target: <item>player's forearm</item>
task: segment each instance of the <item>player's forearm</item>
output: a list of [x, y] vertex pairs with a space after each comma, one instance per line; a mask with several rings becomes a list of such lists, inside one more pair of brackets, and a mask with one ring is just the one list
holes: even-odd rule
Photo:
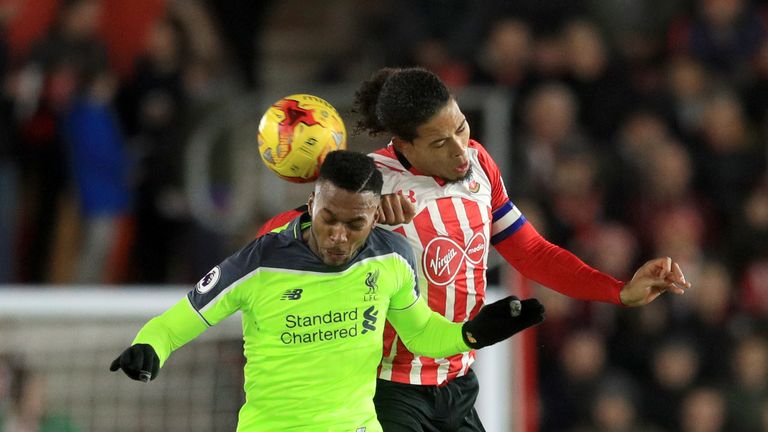
[[549, 242], [537, 233], [530, 223], [526, 223], [519, 231], [500, 242], [494, 245], [501, 255], [524, 276], [554, 290], [571, 297], [583, 300], [599, 301], [617, 304], [621, 304], [619, 294], [624, 283], [589, 266], [572, 253]]
[[435, 358], [444, 357], [471, 350], [464, 341], [462, 335], [462, 323], [454, 323], [429, 308], [421, 299], [405, 310], [389, 311], [388, 318], [400, 338], [409, 350], [414, 353]]
[[146, 343], [152, 346], [160, 359], [161, 365], [165, 362], [172, 352], [196, 337], [206, 330], [207, 326], [196, 313], [186, 296], [165, 312], [147, 322], [138, 333], [132, 344]]

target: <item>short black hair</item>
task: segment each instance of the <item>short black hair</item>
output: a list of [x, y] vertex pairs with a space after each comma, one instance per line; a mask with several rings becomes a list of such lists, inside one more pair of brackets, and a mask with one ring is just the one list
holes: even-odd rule
[[329, 153], [326, 157], [320, 168], [317, 182], [328, 181], [338, 187], [355, 193], [372, 192], [377, 196], [381, 195], [383, 180], [382, 174], [378, 170], [375, 165], [373, 159], [362, 153], [348, 150], [338, 150]]
[[453, 98], [448, 88], [436, 74], [423, 68], [415, 67], [413, 68], [384, 68], [375, 73], [371, 78], [363, 83], [355, 95], [354, 110], [363, 117], [358, 122], [354, 132], [366, 131], [371, 135], [387, 132], [411, 142], [417, 136], [416, 129], [430, 119]]

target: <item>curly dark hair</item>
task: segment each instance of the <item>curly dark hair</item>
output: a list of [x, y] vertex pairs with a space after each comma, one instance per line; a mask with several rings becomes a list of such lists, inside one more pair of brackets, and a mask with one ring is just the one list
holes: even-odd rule
[[447, 87], [436, 74], [422, 68], [383, 68], [377, 72], [368, 80], [364, 82], [356, 93], [353, 112], [359, 113], [363, 118], [357, 122], [355, 133], [366, 131], [373, 136], [382, 133], [389, 133], [408, 141], [417, 137], [416, 129], [435, 115], [453, 97]]
[[373, 159], [362, 153], [353, 151], [343, 150], [338, 150], [329, 153], [326, 157], [320, 168], [317, 182], [328, 181], [338, 187], [355, 193], [372, 192], [377, 196], [381, 195], [383, 183], [383, 178], [381, 173], [374, 164]]

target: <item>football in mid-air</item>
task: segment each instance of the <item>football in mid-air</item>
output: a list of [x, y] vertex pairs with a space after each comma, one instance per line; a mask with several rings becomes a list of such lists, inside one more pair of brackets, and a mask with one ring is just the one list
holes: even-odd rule
[[329, 152], [346, 148], [346, 131], [343, 120], [334, 107], [322, 98], [307, 94], [294, 94], [278, 100], [265, 112], [260, 121], [258, 133], [258, 148], [262, 159], [268, 168], [282, 178], [292, 182], [301, 183], [314, 181], [318, 177], [320, 165]]

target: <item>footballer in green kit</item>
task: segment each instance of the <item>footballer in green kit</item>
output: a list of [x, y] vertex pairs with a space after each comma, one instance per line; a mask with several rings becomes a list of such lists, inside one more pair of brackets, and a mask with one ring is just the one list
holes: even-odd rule
[[239, 413], [238, 431], [322, 431], [381, 432], [373, 404], [377, 368], [381, 359], [384, 322], [388, 318], [410, 350], [436, 358], [493, 344], [544, 320], [544, 308], [535, 299], [517, 300], [514, 296], [486, 306], [473, 321], [453, 323], [431, 310], [419, 296], [415, 259], [404, 237], [376, 227], [382, 179], [372, 160], [359, 152], [337, 151], [328, 155], [308, 204], [309, 211], [290, 223], [283, 231], [258, 238], [211, 270], [184, 299], [142, 327], [131, 345], [110, 366], [111, 371], [122, 369], [131, 379], [150, 381], [173, 351], [232, 314], [242, 312], [245, 358], [245, 402]]

